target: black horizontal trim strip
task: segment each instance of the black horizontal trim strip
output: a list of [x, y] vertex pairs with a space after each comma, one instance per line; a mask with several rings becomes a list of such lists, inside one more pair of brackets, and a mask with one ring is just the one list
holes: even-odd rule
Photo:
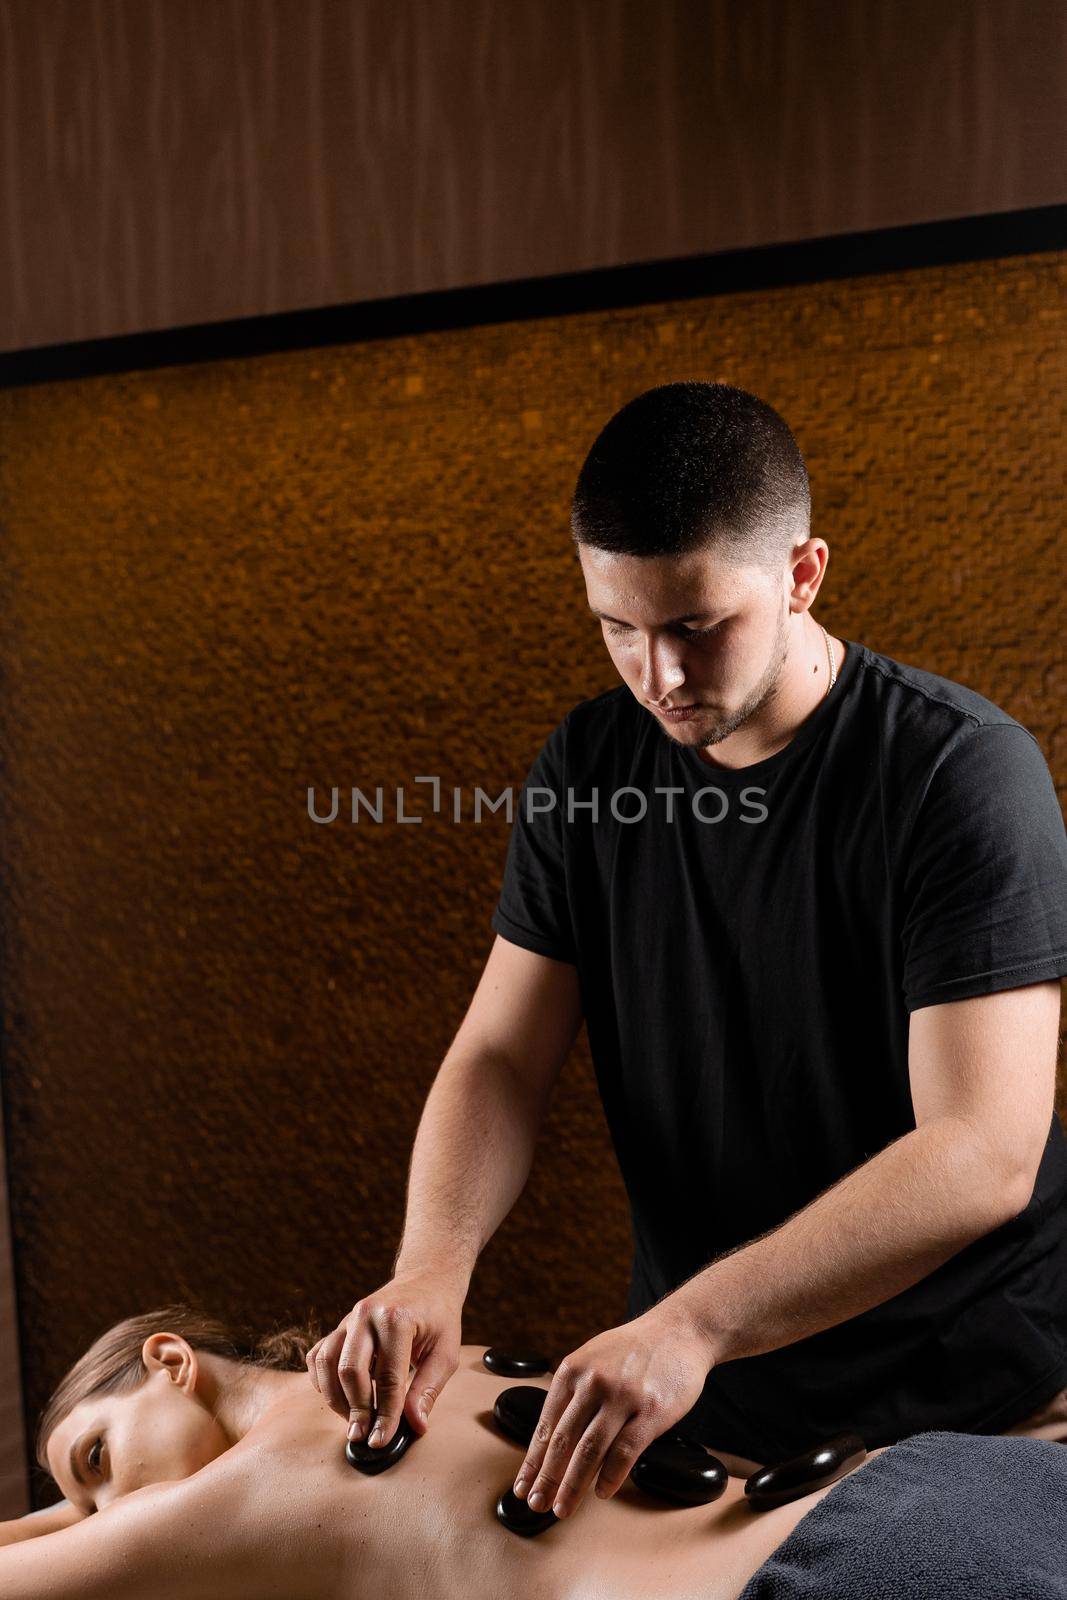
[[964, 262], [1067, 249], [1067, 204], [827, 236], [807, 240], [386, 298], [40, 347], [0, 354], [0, 387], [342, 344], [442, 330], [634, 306]]

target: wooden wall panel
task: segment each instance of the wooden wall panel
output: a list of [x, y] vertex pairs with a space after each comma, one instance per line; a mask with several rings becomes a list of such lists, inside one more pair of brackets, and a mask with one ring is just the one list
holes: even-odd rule
[[[508, 833], [504, 816], [470, 822], [472, 791], [519, 784], [541, 739], [575, 701], [616, 681], [585, 601], [566, 525], [573, 480], [591, 439], [619, 404], [654, 383], [689, 376], [736, 381], [777, 405], [794, 426], [814, 479], [814, 526], [832, 548], [819, 616], [836, 633], [975, 686], [1034, 730], [1063, 792], [1067, 774], [1061, 461], [1067, 369], [1067, 254], [1049, 254], [31, 386], [0, 393], [0, 609], [0, 809], [4, 822], [0, 915], [10, 1179], [29, 1415], [91, 1338], [117, 1317], [184, 1295], [263, 1324], [312, 1307], [332, 1319], [387, 1275], [400, 1228], [407, 1158], [422, 1102], [483, 964]], [[630, 1254], [628, 1217], [583, 1042], [564, 1077], [526, 1194], [479, 1264], [464, 1324], [468, 1340], [532, 1337], [561, 1352], [622, 1317]], [[305, 786], [387, 788], [384, 823], [310, 823]], [[413, 778], [432, 773], [463, 791], [465, 820], [398, 824], [389, 791], [407, 784], [410, 810], [429, 811]]]
[[912, 0], [464, 0], [0, 0], [0, 350], [691, 254], [1067, 201], [1067, 7], [1059, 0], [995, 0], [949, 4]]

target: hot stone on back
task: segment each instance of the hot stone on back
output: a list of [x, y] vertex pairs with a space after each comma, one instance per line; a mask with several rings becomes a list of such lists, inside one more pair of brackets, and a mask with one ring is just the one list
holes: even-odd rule
[[681, 1505], [697, 1505], [710, 1503], [724, 1494], [728, 1481], [728, 1473], [723, 1463], [697, 1442], [678, 1432], [668, 1432], [650, 1444], [635, 1462], [630, 1475], [634, 1484], [647, 1494]]
[[841, 1435], [809, 1451], [776, 1465], [765, 1467], [750, 1477], [745, 1483], [745, 1495], [751, 1505], [758, 1510], [769, 1509], [790, 1502], [836, 1481], [861, 1464], [867, 1454], [864, 1441], [856, 1435]]
[[500, 1376], [529, 1377], [539, 1376], [551, 1370], [551, 1363], [549, 1358], [539, 1352], [526, 1349], [505, 1352], [502, 1348], [492, 1347], [483, 1352], [482, 1362], [486, 1369]]
[[493, 1409], [494, 1418], [501, 1431], [510, 1438], [525, 1446], [530, 1443], [545, 1402], [547, 1391], [539, 1387], [527, 1385], [519, 1385], [505, 1389], [498, 1394]]

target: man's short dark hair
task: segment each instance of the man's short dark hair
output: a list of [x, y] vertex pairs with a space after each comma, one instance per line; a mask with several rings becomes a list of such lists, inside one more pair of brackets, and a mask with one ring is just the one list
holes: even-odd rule
[[788, 425], [771, 406], [743, 389], [711, 381], [680, 381], [653, 388], [635, 397], [611, 418], [593, 444], [579, 475], [573, 499], [571, 526], [575, 543], [614, 553], [651, 557], [711, 548], [730, 560], [770, 567], [782, 562], [794, 543], [809, 536], [811, 502], [808, 476], [799, 447]]

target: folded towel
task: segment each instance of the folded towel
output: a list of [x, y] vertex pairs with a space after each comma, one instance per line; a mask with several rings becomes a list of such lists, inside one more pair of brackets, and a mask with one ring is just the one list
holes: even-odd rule
[[738, 1600], [1067, 1600], [1067, 1446], [1047, 1440], [929, 1431], [899, 1441], [840, 1481], [806, 1514], [746, 1585]]

